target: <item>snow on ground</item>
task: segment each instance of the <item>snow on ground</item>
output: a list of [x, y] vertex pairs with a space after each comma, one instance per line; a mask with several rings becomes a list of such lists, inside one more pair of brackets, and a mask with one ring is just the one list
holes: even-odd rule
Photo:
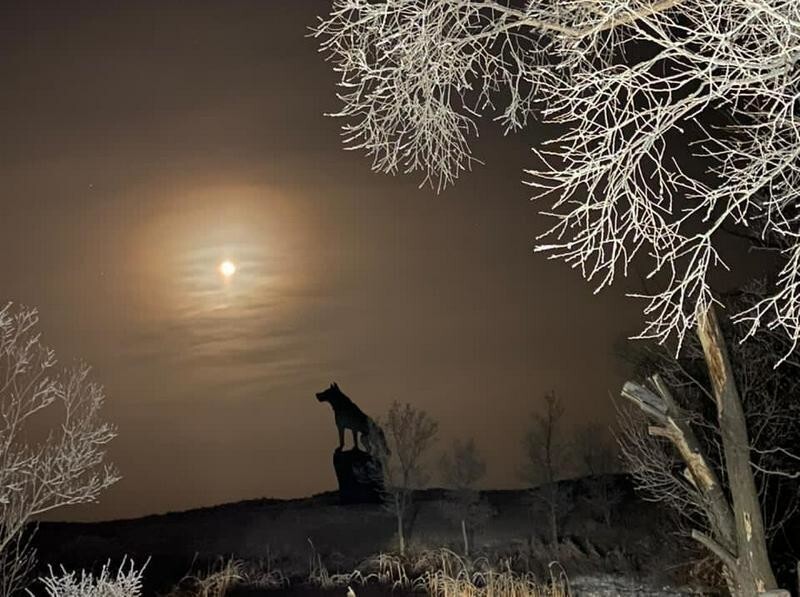
[[688, 588], [679, 588], [667, 586], [658, 586], [644, 583], [628, 578], [610, 575], [588, 575], [571, 578], [569, 582], [573, 597], [626, 597], [630, 596], [645, 597], [682, 597], [701, 594]]

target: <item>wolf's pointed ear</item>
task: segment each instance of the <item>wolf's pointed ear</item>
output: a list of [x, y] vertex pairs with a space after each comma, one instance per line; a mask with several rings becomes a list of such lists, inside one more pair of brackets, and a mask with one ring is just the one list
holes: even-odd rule
[[333, 382], [332, 386], [333, 388], [338, 390], [339, 388], [337, 383], [335, 382]]

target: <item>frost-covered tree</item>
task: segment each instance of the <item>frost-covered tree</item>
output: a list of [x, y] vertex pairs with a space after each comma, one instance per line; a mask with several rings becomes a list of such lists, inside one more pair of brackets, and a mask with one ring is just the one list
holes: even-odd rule
[[[747, 427], [715, 306], [719, 302], [708, 279], [713, 270], [736, 268], [719, 253], [719, 238], [726, 229], [779, 249], [782, 264], [762, 301], [732, 316], [747, 326], [748, 336], [765, 327], [785, 334], [792, 349], [800, 338], [800, 236], [795, 205], [800, 191], [800, 123], [797, 100], [800, 93], [800, 3], [791, 0], [533, 0], [523, 3], [497, 0], [334, 0], [332, 12], [315, 27], [322, 49], [340, 76], [340, 110], [346, 147], [368, 153], [377, 171], [422, 173], [423, 181], [441, 189], [477, 161], [469, 147], [482, 114], [496, 118], [508, 130], [519, 129], [536, 117], [551, 125], [552, 138], [539, 148], [526, 178], [550, 224], [538, 237], [537, 250], [571, 265], [599, 290], [610, 285], [633, 266], [644, 267], [655, 288], [638, 296], [644, 300], [645, 325], [638, 337], [681, 343], [689, 330], [697, 331], [710, 374], [735, 514], [735, 541], [726, 555], [739, 592], [747, 594], [775, 587], [750, 461]], [[681, 153], [691, 140], [693, 160], [705, 168], [688, 167]]]
[[[7, 306], [0, 309], [0, 574], [4, 579], [0, 584], [6, 596], [20, 589], [33, 557], [25, 529], [39, 516], [61, 507], [95, 501], [101, 492], [120, 479], [113, 468], [103, 464], [106, 446], [116, 435], [115, 429], [99, 416], [105, 398], [102, 387], [90, 379], [88, 366], [59, 369], [53, 351], [42, 344], [36, 326], [39, 318], [35, 309]], [[58, 423], [38, 441], [33, 441], [41, 431], [41, 424], [47, 415], [57, 417]]]
[[[772, 294], [739, 317], [754, 323], [780, 327], [794, 340], [800, 339], [800, 247], [794, 207], [798, 192], [798, 119], [796, 101], [800, 86], [800, 4], [785, 0], [535, 0], [524, 5], [488, 0], [334, 0], [332, 13], [314, 29], [323, 50], [340, 76], [341, 116], [345, 145], [372, 156], [374, 169], [389, 173], [421, 171], [425, 181], [442, 188], [475, 163], [469, 144], [482, 114], [494, 116], [508, 130], [519, 129], [535, 117], [557, 125], [526, 179], [533, 185], [553, 226], [539, 237], [538, 249], [573, 265], [600, 288], [609, 285], [638, 258], [663, 285], [648, 298], [645, 337], [662, 339], [691, 330], [715, 299], [707, 279], [710, 269], [726, 267], [714, 244], [725, 226], [739, 227], [756, 238], [768, 237], [786, 245], [786, 265]], [[712, 172], [687, 171], [674, 156], [685, 148], [688, 131], [694, 131], [694, 151]]]

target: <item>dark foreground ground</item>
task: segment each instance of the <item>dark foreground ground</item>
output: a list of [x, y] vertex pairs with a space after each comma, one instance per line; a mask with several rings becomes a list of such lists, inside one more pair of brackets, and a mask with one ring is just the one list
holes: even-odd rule
[[[218, 559], [233, 557], [268, 570], [278, 570], [292, 581], [291, 595], [318, 595], [298, 586], [322, 566], [330, 574], [362, 569], [370, 556], [395, 550], [394, 519], [379, 505], [340, 505], [335, 491], [295, 500], [264, 499], [141, 518], [97, 523], [42, 523], [36, 536], [41, 568], [62, 565], [68, 569], [97, 568], [110, 559], [114, 564], [126, 556], [141, 564], [148, 559], [146, 593], [165, 594], [187, 573], [210, 569]], [[626, 476], [613, 477], [613, 489], [619, 496], [608, 526], [596, 504], [590, 500], [587, 480], [561, 482], [567, 496], [560, 547], [546, 546], [548, 527], [544, 511], [529, 491], [488, 491], [484, 493], [495, 514], [475, 537], [476, 550], [493, 561], [506, 560], [511, 566], [547, 577], [549, 564], [556, 559], [570, 578], [596, 574], [617, 575], [661, 585], [680, 585], [697, 580], [679, 550], [669, 517], [659, 508], [636, 497]], [[460, 553], [460, 528], [444, 514], [446, 493], [436, 489], [421, 491], [416, 495], [417, 510], [410, 536], [411, 551], [448, 547]], [[377, 588], [358, 595], [383, 594]]]

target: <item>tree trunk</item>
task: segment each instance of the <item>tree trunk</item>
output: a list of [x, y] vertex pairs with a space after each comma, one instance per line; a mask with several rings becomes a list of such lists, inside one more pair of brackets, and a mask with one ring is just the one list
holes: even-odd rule
[[602, 484], [602, 497], [603, 519], [606, 527], [611, 529], [612, 506], [610, 496], [610, 482], [607, 477], [604, 477]]
[[611, 508], [609, 492], [610, 494], [610, 482], [606, 473], [601, 473], [601, 475], [597, 481], [599, 484], [599, 499], [602, 518], [604, 523], [607, 528], [610, 528], [611, 524]]
[[551, 538], [553, 546], [557, 546], [559, 539], [557, 515], [557, 505], [556, 501], [558, 496], [556, 490], [551, 494], [550, 511], [551, 533]]
[[465, 557], [469, 557], [469, 543], [467, 529], [465, 520], [462, 518], [461, 522], [461, 526], [462, 534], [464, 545], [464, 551]]
[[405, 545], [403, 517], [403, 509], [400, 500], [399, 495], [395, 495], [395, 504], [397, 519], [397, 528], [399, 547], [400, 554], [403, 555], [405, 554]]
[[736, 534], [735, 575], [740, 595], [752, 595], [776, 588], [776, 582], [768, 557], [763, 521], [750, 462], [750, 448], [745, 417], [729, 358], [724, 337], [720, 328], [715, 310], [712, 305], [699, 317], [698, 330], [713, 387], [733, 508]]

